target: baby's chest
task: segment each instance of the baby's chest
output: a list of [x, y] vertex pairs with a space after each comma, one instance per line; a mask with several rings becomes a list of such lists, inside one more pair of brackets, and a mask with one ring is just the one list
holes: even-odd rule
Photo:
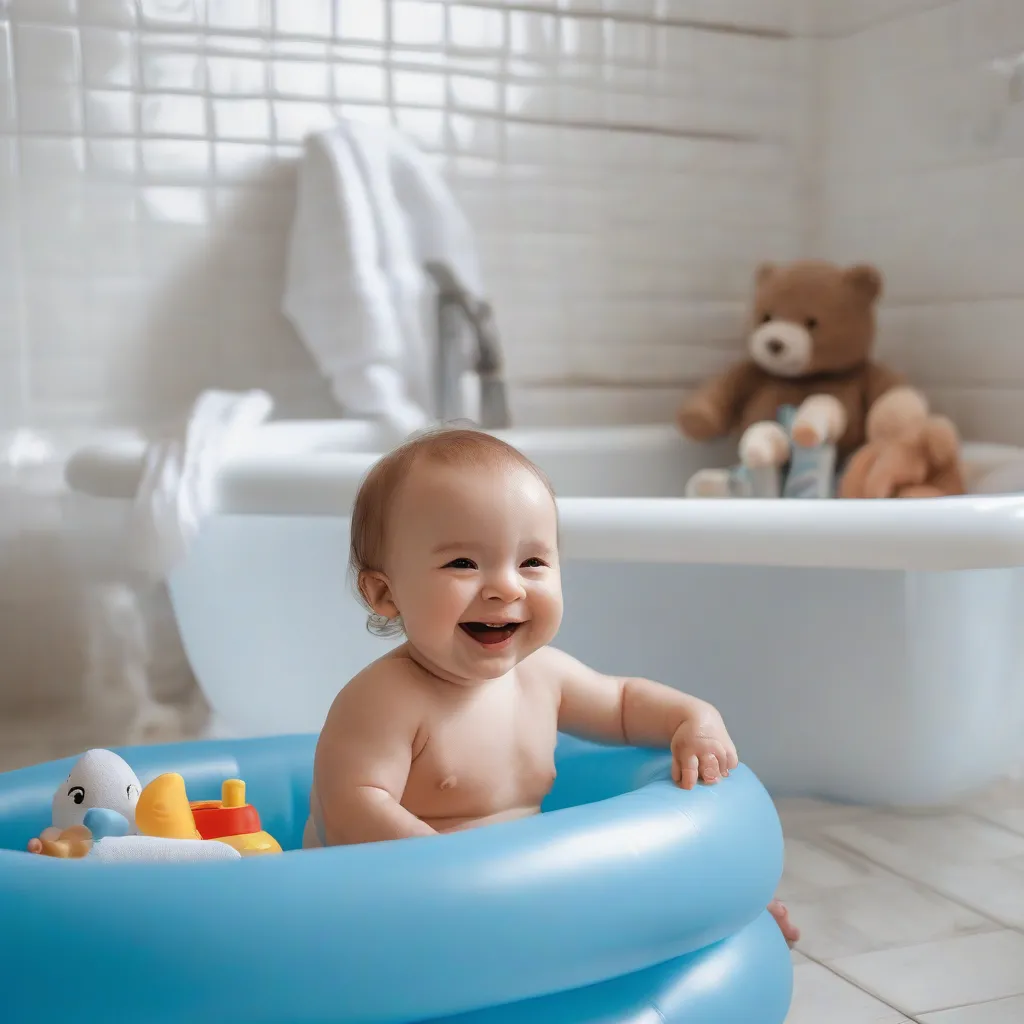
[[491, 708], [472, 708], [442, 716], [431, 725], [430, 736], [411, 774], [424, 789], [478, 801], [514, 799], [519, 796], [546, 793], [554, 779], [554, 753], [557, 740], [557, 710], [550, 701], [539, 700], [528, 705], [503, 706], [497, 702]]

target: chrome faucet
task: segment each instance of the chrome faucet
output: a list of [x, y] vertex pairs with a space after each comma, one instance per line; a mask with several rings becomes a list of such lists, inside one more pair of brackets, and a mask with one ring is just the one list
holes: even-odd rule
[[470, 367], [480, 378], [480, 427], [486, 430], [507, 428], [511, 425], [501, 347], [492, 308], [488, 302], [473, 297], [446, 264], [432, 261], [424, 266], [437, 288], [437, 342], [435, 366], [435, 398], [436, 414], [442, 422], [465, 418], [461, 392], [461, 377], [466, 368], [464, 339], [467, 325], [474, 339], [475, 360]]

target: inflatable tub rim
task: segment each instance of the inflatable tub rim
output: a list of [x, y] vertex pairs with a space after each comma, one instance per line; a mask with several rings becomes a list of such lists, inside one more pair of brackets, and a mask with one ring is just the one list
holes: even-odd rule
[[[560, 736], [558, 758], [559, 773], [580, 769], [631, 788], [618, 795], [491, 827], [434, 838], [297, 852], [233, 862], [190, 865], [69, 865], [15, 851], [0, 852], [0, 901], [7, 908], [0, 929], [0, 949], [15, 977], [32, 978], [37, 945], [66, 926], [89, 921], [90, 947], [73, 960], [68, 984], [85, 984], [111, 943], [121, 942], [120, 970], [145, 972], [155, 962], [177, 963], [202, 994], [205, 1010], [215, 1009], [225, 950], [252, 969], [247, 997], [264, 1008], [289, 990], [275, 1010], [317, 1020], [333, 1005], [336, 1020], [370, 1023], [446, 1016], [590, 985], [693, 952], [737, 932], [762, 913], [782, 873], [782, 833], [773, 803], [755, 776], [742, 766], [720, 784], [684, 793], [667, 779], [669, 758], [664, 752], [599, 746]], [[146, 762], [165, 764], [202, 746], [221, 770], [232, 753], [256, 805], [263, 798], [254, 767], [262, 759], [283, 771], [282, 736], [119, 750], [145, 779], [153, 774]], [[0, 776], [0, 810], [18, 774], [52, 768], [56, 785], [69, 759]], [[201, 758], [182, 756], [180, 770], [187, 780], [203, 769]], [[360, 921], [359, 937], [337, 933], [337, 921]], [[424, 928], [409, 929], [409, 906], [416, 906]], [[290, 770], [295, 775], [300, 748], [291, 737]], [[345, 1017], [336, 1017], [340, 991], [345, 991]], [[237, 1003], [224, 1002], [222, 1012], [238, 1013]], [[608, 891], [630, 896], [609, 901]], [[259, 925], [275, 921], [271, 935]]]

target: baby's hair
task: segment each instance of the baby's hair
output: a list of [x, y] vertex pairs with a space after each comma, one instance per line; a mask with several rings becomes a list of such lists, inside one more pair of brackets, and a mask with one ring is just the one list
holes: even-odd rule
[[[420, 461], [461, 468], [523, 468], [540, 480], [554, 499], [554, 491], [547, 477], [528, 457], [504, 440], [477, 429], [454, 426], [440, 426], [417, 433], [377, 461], [362, 481], [353, 506], [351, 522], [349, 568], [360, 599], [368, 605], [359, 583], [362, 572], [383, 570], [388, 510], [392, 508], [400, 487], [414, 465]], [[400, 634], [403, 629], [400, 619], [386, 619], [369, 610], [367, 629], [377, 635], [386, 637]]]

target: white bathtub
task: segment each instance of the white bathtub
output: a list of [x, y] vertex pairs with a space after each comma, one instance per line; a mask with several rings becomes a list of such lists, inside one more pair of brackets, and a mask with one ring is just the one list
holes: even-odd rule
[[[1016, 767], [1024, 752], [1024, 496], [1004, 495], [903, 502], [682, 500], [688, 476], [703, 464], [728, 464], [732, 446], [689, 446], [670, 428], [624, 427], [599, 430], [514, 430], [503, 433], [548, 471], [559, 494], [564, 543], [565, 618], [558, 644], [604, 672], [649, 676], [704, 696], [720, 707], [744, 759], [775, 795], [809, 795], [889, 805], [941, 804]], [[317, 730], [339, 686], [389, 645], [368, 634], [346, 574], [349, 510], [360, 478], [375, 457], [376, 435], [371, 425], [341, 422], [269, 424], [228, 460], [217, 479], [216, 508], [187, 560], [170, 578], [172, 599], [192, 666], [221, 720], [244, 734]], [[72, 487], [108, 498], [131, 497], [141, 468], [139, 450], [130, 446], [79, 452], [68, 467]], [[970, 446], [966, 453], [977, 473], [1021, 455], [1013, 448]]]

